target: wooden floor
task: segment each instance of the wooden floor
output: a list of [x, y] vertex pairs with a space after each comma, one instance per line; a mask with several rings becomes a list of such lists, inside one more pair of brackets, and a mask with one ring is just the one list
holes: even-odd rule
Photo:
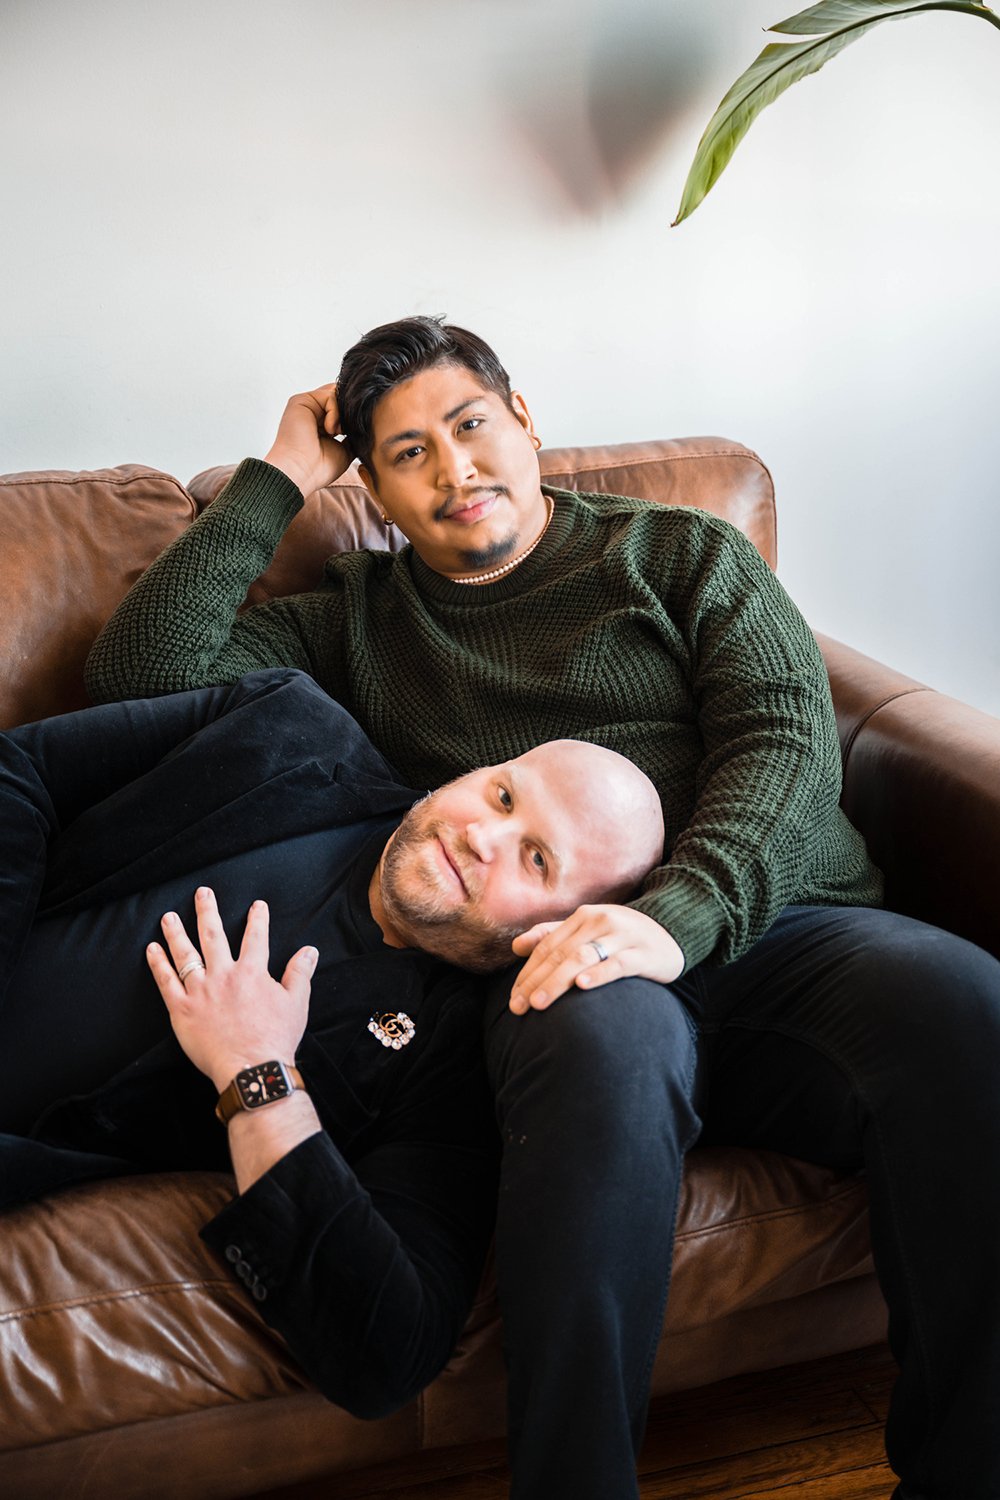
[[[884, 1458], [881, 1434], [896, 1368], [883, 1346], [739, 1379], [661, 1400], [652, 1411], [640, 1465], [641, 1500], [792, 1500], [889, 1500], [896, 1481]], [[324, 1484], [326, 1500], [507, 1500], [507, 1472], [500, 1444], [446, 1452], [436, 1464], [426, 1453], [417, 1463], [397, 1464]], [[286, 1491], [305, 1498], [307, 1490]]]

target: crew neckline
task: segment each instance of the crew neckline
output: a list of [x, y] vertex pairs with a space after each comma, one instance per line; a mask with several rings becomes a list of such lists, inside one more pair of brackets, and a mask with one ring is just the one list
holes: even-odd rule
[[570, 507], [563, 502], [574, 494], [550, 485], [542, 484], [542, 493], [552, 498], [554, 505], [552, 517], [537, 544], [518, 566], [496, 580], [476, 585], [452, 580], [430, 568], [415, 550], [411, 549], [410, 564], [414, 580], [422, 593], [441, 602], [475, 607], [518, 595], [544, 575], [551, 558], [561, 550], [572, 534], [574, 519]]

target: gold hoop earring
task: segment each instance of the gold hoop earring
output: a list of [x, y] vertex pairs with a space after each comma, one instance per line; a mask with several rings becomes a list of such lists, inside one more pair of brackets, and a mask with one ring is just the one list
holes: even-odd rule
[[387, 529], [392, 527], [395, 523], [387, 514], [383, 512], [381, 518], [383, 523]]

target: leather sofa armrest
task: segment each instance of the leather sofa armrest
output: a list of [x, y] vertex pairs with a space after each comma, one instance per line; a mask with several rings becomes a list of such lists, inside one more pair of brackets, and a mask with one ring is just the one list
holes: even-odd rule
[[886, 905], [959, 934], [1000, 955], [1000, 720], [919, 683], [835, 641], [818, 636], [830, 677], [844, 757], [843, 806], [865, 836], [872, 857], [886, 875]]

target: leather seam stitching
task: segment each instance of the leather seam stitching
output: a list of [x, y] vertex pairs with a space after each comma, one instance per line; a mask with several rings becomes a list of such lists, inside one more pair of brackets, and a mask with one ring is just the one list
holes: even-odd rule
[[897, 701], [903, 697], [924, 692], [933, 692], [937, 690], [924, 686], [916, 686], [909, 688], [901, 689], [886, 696], [871, 708], [858, 722], [852, 730], [843, 748], [842, 755], [843, 769], [846, 770], [850, 755], [857, 737], [873, 716], [891, 703]]
[[831, 1196], [818, 1201], [810, 1200], [732, 1219], [727, 1219], [719, 1223], [678, 1231], [676, 1237], [677, 1241], [726, 1232], [734, 1228], [757, 1223], [765, 1224], [803, 1213], [815, 1213], [840, 1204], [858, 1193], [858, 1184], [852, 1182]]
[[0, 1314], [0, 1326], [25, 1319], [48, 1316], [152, 1296], [165, 1296], [173, 1293], [224, 1289], [231, 1292], [238, 1290], [226, 1277], [218, 1278], [161, 1283], [119, 1291], [102, 1293], [72, 1298], [40, 1306], [27, 1306], [10, 1310]]
[[[747, 460], [757, 465], [770, 478], [769, 472], [760, 457], [748, 449], [734, 448], [726, 450], [707, 450], [703, 452], [688, 452], [672, 454], [663, 454], [613, 460], [608, 463], [596, 463], [586, 464], [579, 469], [555, 468], [550, 473], [578, 476], [582, 474], [597, 473], [638, 467], [654, 464], [672, 463], [717, 458], [734, 458]], [[544, 472], [541, 477], [546, 480], [551, 476]]]
[[176, 478], [157, 471], [140, 475], [105, 477], [97, 471], [74, 473], [70, 471], [64, 479], [51, 474], [43, 475], [36, 478], [23, 478], [19, 476], [3, 476], [0, 480], [0, 485], [5, 488], [32, 487], [50, 485], [108, 485], [119, 487], [153, 481], [164, 483], [181, 492], [186, 498], [190, 498], [188, 492]]

